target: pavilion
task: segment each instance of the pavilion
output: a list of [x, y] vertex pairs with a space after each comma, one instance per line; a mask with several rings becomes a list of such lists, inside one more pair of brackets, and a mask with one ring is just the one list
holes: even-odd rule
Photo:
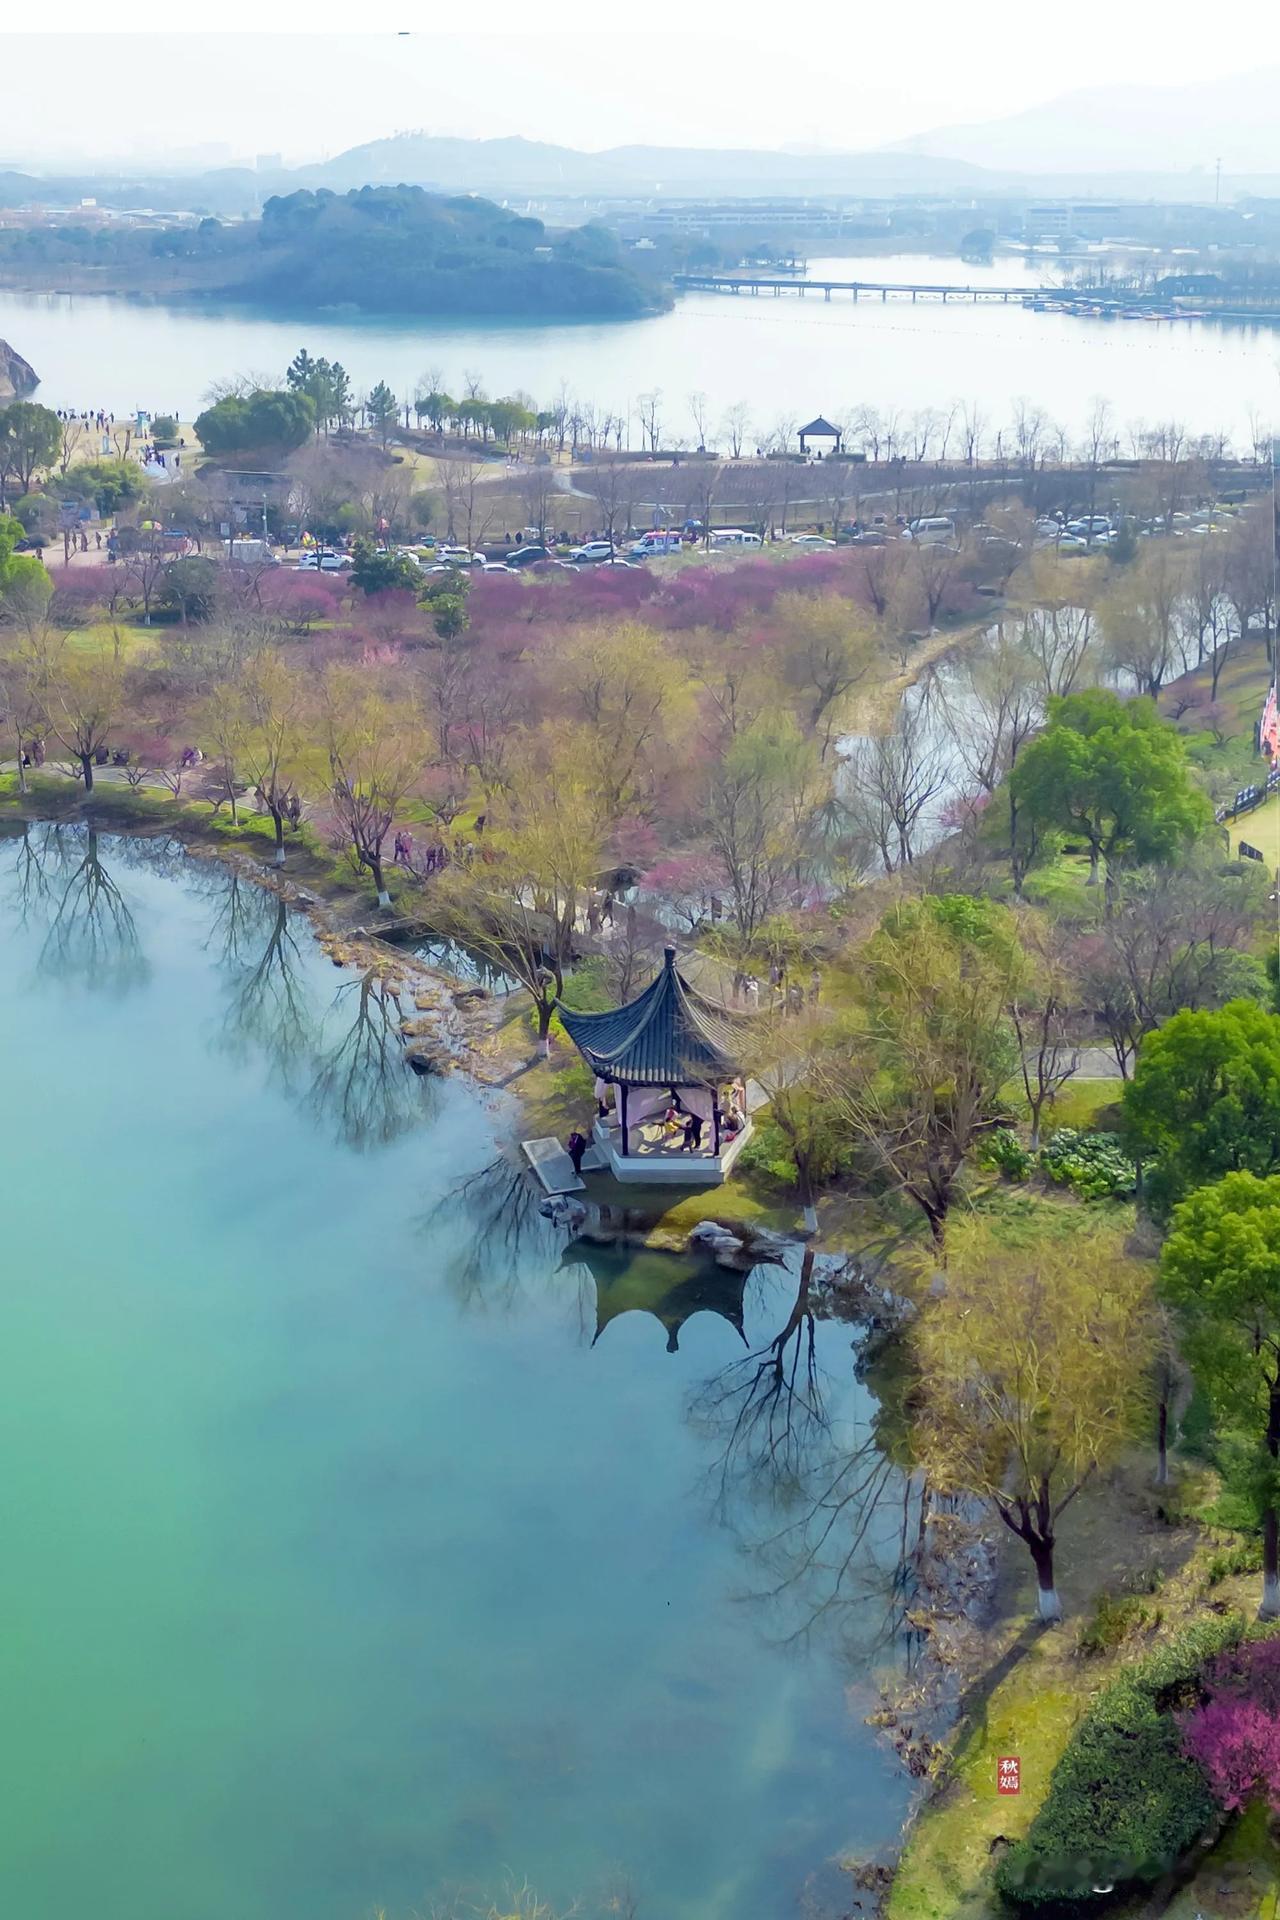
[[842, 448], [842, 431], [830, 423], [822, 415], [816, 418], [799, 429], [799, 444], [801, 456], [806, 456], [809, 450], [808, 443], [814, 440], [829, 440], [834, 443], [832, 450], [838, 454]]
[[[594, 1140], [618, 1180], [718, 1184], [724, 1180], [753, 1130], [745, 1108], [745, 1087], [740, 1088], [741, 1124], [731, 1136], [726, 1133], [719, 1091], [727, 1083], [742, 1082], [752, 1045], [753, 1016], [733, 1013], [699, 993], [677, 970], [675, 946], [666, 946], [662, 971], [626, 1006], [599, 1012], [580, 1012], [556, 1003], [561, 1022], [596, 1078], [597, 1102], [609, 1107], [609, 1089], [616, 1089], [616, 1105], [594, 1121]], [[661, 1118], [676, 1095], [684, 1112], [704, 1121], [705, 1137], [696, 1149], [686, 1151]]]

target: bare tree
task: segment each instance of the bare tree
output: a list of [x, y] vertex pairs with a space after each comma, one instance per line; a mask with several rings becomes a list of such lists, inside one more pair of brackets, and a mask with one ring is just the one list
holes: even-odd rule
[[727, 409], [722, 422], [722, 428], [731, 458], [736, 460], [741, 457], [743, 446], [749, 431], [750, 411], [747, 401], [737, 401]]
[[878, 853], [887, 872], [909, 864], [915, 855], [926, 808], [945, 788], [947, 777], [947, 757], [937, 728], [932, 725], [928, 699], [911, 693], [900, 704], [892, 726], [885, 734], [857, 741], [847, 760], [848, 805], [851, 816]]
[[1015, 983], [1008, 1010], [1017, 1040], [1020, 1072], [1031, 1120], [1031, 1151], [1039, 1150], [1043, 1111], [1060, 1089], [1079, 1069], [1080, 1051], [1069, 1038], [1070, 994], [1068, 978], [1057, 935], [1051, 924], [1026, 915], [1018, 930], [1031, 965]]
[[650, 454], [656, 456], [661, 443], [662, 431], [662, 418], [661, 413], [662, 389], [655, 389], [638, 396], [636, 405], [643, 436], [647, 443]]
[[599, 529], [603, 537], [614, 545], [618, 536], [631, 522], [635, 479], [633, 466], [622, 457], [605, 453], [598, 457], [581, 477], [582, 488], [589, 496], [597, 509]]
[[534, 463], [521, 478], [520, 495], [528, 526], [536, 528], [539, 541], [545, 543], [551, 514], [551, 505], [556, 496], [555, 471], [551, 466]]

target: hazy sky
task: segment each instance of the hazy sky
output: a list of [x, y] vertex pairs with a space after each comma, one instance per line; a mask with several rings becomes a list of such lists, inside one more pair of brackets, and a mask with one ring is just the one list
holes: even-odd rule
[[773, 147], [803, 144], [850, 150], [906, 137], [923, 129], [1019, 111], [1074, 87], [1114, 83], [1173, 85], [1225, 76], [1275, 61], [1280, 47], [1273, 0], [1235, 0], [1226, 22], [1203, 5], [1132, 3], [1092, 14], [1021, 0], [989, 0], [976, 8], [942, 0], [876, 7], [845, 0], [787, 7], [778, 0], [699, 0], [698, 6], [555, 6], [484, 0], [485, 33], [449, 31], [468, 10], [429, 1], [403, 11], [443, 20], [401, 37], [391, 30], [352, 35], [353, 5], [320, 0], [294, 11], [309, 31], [288, 33], [271, 7], [230, 0], [216, 10], [229, 29], [215, 34], [141, 31], [143, 24], [174, 12], [125, 0], [109, 10], [120, 31], [102, 33], [103, 8], [64, 0], [57, 29], [37, 35], [0, 30], [0, 73], [4, 74], [0, 164], [45, 163], [73, 155], [152, 157], [214, 143], [241, 155], [281, 151], [288, 162], [319, 158], [361, 141], [405, 129], [477, 136], [518, 134], [588, 148], [635, 142]]

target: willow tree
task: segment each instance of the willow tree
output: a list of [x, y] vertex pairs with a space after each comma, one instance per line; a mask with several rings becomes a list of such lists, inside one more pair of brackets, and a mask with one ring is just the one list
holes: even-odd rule
[[340, 664], [328, 669], [320, 690], [320, 730], [327, 767], [326, 791], [336, 827], [358, 872], [368, 872], [375, 886], [379, 907], [391, 904], [384, 871], [385, 846], [396, 816], [425, 772], [425, 733], [419, 717], [383, 693], [365, 669]]
[[429, 882], [424, 908], [433, 927], [487, 960], [496, 970], [520, 981], [535, 1004], [540, 1042], [547, 1047], [553, 1011], [573, 956], [576, 931], [588, 895], [599, 881], [609, 820], [592, 768], [591, 744], [582, 729], [546, 726], [513, 748], [509, 781], [490, 805], [481, 860], [455, 860]]
[[779, 629], [776, 664], [780, 683], [794, 703], [799, 723], [806, 736], [817, 740], [821, 759], [831, 756], [840, 735], [853, 729], [855, 695], [870, 680], [879, 656], [880, 634], [872, 616], [855, 602], [834, 594], [818, 596], [792, 592], [779, 595], [772, 612]]
[[938, 1491], [977, 1495], [1026, 1547], [1036, 1571], [1040, 1619], [1050, 1623], [1062, 1617], [1054, 1564], [1059, 1520], [1095, 1473], [1120, 1453], [1149, 1407], [1156, 1328], [1151, 1267], [1124, 1255], [1121, 1234], [1101, 1226], [1054, 1232], [1030, 1247], [1013, 1244], [997, 1223], [973, 1216], [949, 1236], [947, 1270], [930, 1289], [912, 1335], [919, 1378], [916, 1455]]
[[52, 732], [79, 767], [86, 792], [93, 789], [95, 761], [109, 743], [110, 735], [124, 708], [124, 673], [118, 650], [102, 645], [87, 652], [73, 651], [63, 640], [44, 655], [42, 687]]
[[717, 752], [708, 773], [705, 806], [707, 838], [725, 873], [728, 916], [744, 953], [766, 920], [803, 894], [819, 853], [820, 816], [832, 790], [829, 772], [821, 766], [814, 742], [803, 737], [792, 716], [785, 711], [757, 718]]
[[588, 741], [601, 797], [610, 816], [615, 820], [651, 800], [656, 783], [675, 776], [686, 753], [693, 717], [693, 689], [688, 673], [662, 634], [639, 622], [571, 626], [557, 640], [553, 670], [563, 707]]
[[301, 822], [301, 789], [309, 763], [314, 761], [314, 718], [308, 680], [279, 652], [265, 649], [245, 664], [239, 674], [214, 685], [204, 704], [203, 730], [222, 762], [227, 790], [231, 796], [233, 822], [237, 813], [236, 786], [240, 780], [252, 786], [257, 801], [273, 820], [276, 866], [285, 864], [284, 833], [286, 821], [297, 831]]
[[860, 998], [845, 1024], [848, 1052], [826, 1060], [826, 1096], [850, 1132], [855, 1149], [891, 1186], [919, 1207], [939, 1247], [968, 1156], [983, 1134], [1008, 1119], [1007, 1088], [1017, 1071], [1017, 1049], [1007, 1011], [1026, 977], [1028, 962], [1006, 911], [961, 895], [929, 897], [894, 907], [859, 953]]

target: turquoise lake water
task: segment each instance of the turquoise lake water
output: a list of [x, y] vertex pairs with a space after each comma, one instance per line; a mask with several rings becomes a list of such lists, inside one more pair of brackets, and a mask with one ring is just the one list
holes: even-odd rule
[[[824, 1600], [857, 1504], [806, 1574], [806, 1461], [785, 1487], [726, 1449], [743, 1349], [726, 1276], [617, 1252], [589, 1266], [490, 1170], [503, 1118], [459, 1081], [421, 1082], [406, 1071], [380, 999], [334, 968], [273, 898], [167, 846], [42, 828], [0, 842], [0, 1234], [4, 1336], [0, 1344], [0, 1680], [6, 1764], [0, 1807], [0, 1914], [61, 1920], [404, 1920], [460, 1886], [487, 1902], [509, 1874], [590, 1918], [626, 1889], [645, 1920], [766, 1920], [792, 1911], [805, 1878], [838, 1848], [868, 1848], [896, 1830], [907, 1800], [902, 1776], [862, 1723], [882, 1624], [899, 1509], [875, 1520], [846, 1582], [849, 1604], [793, 1640]], [[867, 1441], [873, 1405], [852, 1379], [851, 1329], [818, 1324], [829, 1433], [810, 1422], [809, 1452]], [[795, 1290], [787, 1271], [759, 1268], [736, 1293], [752, 1348], [780, 1330]], [[677, 1351], [654, 1313], [617, 1310], [647, 1299], [677, 1323], [690, 1304], [715, 1304], [679, 1325]]]

